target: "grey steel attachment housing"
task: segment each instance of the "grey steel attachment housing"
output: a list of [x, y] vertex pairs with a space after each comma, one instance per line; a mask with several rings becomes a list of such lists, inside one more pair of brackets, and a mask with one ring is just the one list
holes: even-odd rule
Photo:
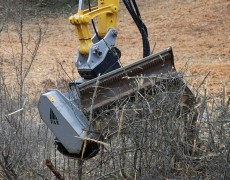
[[[86, 131], [89, 127], [89, 123], [87, 119], [81, 110], [80, 99], [79, 95], [77, 91], [72, 89], [69, 93], [63, 94], [58, 90], [49, 90], [40, 97], [39, 103], [38, 107], [41, 118], [56, 137], [56, 143], [58, 146], [58, 150], [63, 154], [70, 157], [77, 158], [81, 158], [81, 155], [84, 142], [84, 139], [86, 136], [90, 138], [98, 139], [99, 135], [95, 133], [87, 133]], [[96, 155], [99, 150], [99, 145], [94, 142], [89, 142], [86, 147], [83, 158], [87, 159]]]

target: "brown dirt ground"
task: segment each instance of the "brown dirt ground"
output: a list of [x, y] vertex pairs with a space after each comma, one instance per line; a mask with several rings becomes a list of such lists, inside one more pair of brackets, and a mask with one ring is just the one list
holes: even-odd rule
[[[164, 1], [150, 0], [137, 1], [143, 18], [148, 28], [151, 47], [156, 43], [155, 53], [169, 46], [173, 47], [175, 58], [175, 63], [177, 70], [186, 70], [188, 76], [193, 75], [193, 78], [187, 78], [192, 86], [197, 86], [204, 77], [210, 72], [206, 82], [209, 92], [218, 92], [225, 86], [230, 97], [230, 5], [230, 0], [168, 0]], [[75, 79], [79, 77], [74, 64], [78, 43], [73, 26], [68, 23], [68, 17], [58, 16], [53, 15], [53, 17], [39, 19], [43, 28], [48, 24], [47, 29], [40, 46], [39, 52], [34, 62], [28, 77], [27, 81], [31, 87], [29, 91], [33, 92], [34, 87], [42, 90], [49, 88], [58, 83], [61, 70], [60, 66], [57, 62], [61, 63], [71, 78]], [[127, 65], [141, 58], [142, 54], [142, 47], [140, 35], [123, 4], [121, 2], [121, 7], [118, 27], [119, 35], [117, 46], [122, 52], [122, 57], [121, 61], [123, 65]], [[19, 58], [20, 47], [18, 44], [18, 38], [13, 25], [9, 25], [9, 35], [6, 30], [0, 34], [0, 51], [3, 56], [4, 61], [1, 66], [6, 74], [8, 81], [16, 80], [12, 74], [14, 67], [12, 60], [12, 54]], [[27, 20], [24, 27], [26, 31], [25, 35], [25, 41], [28, 41], [28, 47], [32, 47], [31, 40], [36, 33], [36, 26], [32, 20]], [[50, 83], [45, 87], [46, 81]], [[25, 64], [30, 60], [25, 59]], [[13, 46], [14, 52], [11, 51]]]

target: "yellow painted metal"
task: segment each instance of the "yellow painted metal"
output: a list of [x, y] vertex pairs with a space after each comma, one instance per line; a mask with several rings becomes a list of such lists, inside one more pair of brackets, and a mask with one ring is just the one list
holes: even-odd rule
[[119, 0], [98, 0], [98, 8], [101, 9], [108, 6], [112, 6], [113, 10], [113, 13], [104, 13], [99, 15], [98, 18], [98, 33], [100, 37], [104, 37], [108, 31], [109, 28], [117, 28], [118, 15], [119, 9]]
[[53, 103], [57, 101], [56, 100], [52, 95], [48, 95], [48, 99]]
[[80, 40], [80, 45], [79, 50], [82, 55], [88, 55], [89, 53], [90, 47], [93, 43], [91, 39], [91, 37], [88, 26], [90, 21], [96, 17], [98, 17], [98, 33], [101, 38], [103, 38], [106, 34], [107, 33], [109, 28], [115, 28], [117, 27], [117, 23], [119, 8], [119, 0], [98, 0], [98, 7], [91, 8], [91, 12], [89, 9], [85, 10], [78, 10], [77, 14], [70, 16], [69, 20], [71, 24], [75, 25], [78, 36], [79, 42]]

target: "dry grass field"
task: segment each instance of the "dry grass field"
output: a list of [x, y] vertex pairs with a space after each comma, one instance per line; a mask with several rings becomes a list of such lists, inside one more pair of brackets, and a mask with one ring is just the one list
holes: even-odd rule
[[[152, 49], [156, 42], [155, 52], [159, 51], [169, 46], [173, 47], [175, 58], [175, 63], [177, 70], [185, 71], [188, 76], [193, 75], [191, 86], [196, 85], [210, 72], [206, 82], [209, 92], [217, 92], [225, 86], [227, 89], [227, 94], [230, 95], [230, 86], [229, 82], [230, 76], [230, 13], [230, 0], [173, 0], [161, 1], [151, 0], [144, 0], [138, 2], [139, 7], [142, 14], [142, 18], [148, 27], [150, 44]], [[38, 87], [42, 89], [56, 86], [58, 81], [61, 69], [59, 63], [61, 63], [71, 78], [75, 79], [79, 77], [74, 64], [78, 43], [74, 27], [68, 23], [68, 15], [55, 14], [51, 14], [37, 20], [45, 32], [42, 38], [38, 53], [28, 76], [27, 81], [31, 87]], [[119, 35], [117, 43], [117, 47], [122, 51], [122, 57], [121, 59], [122, 65], [127, 65], [141, 58], [142, 54], [142, 45], [139, 32], [122, 2], [121, 7], [118, 27]], [[4, 60], [1, 66], [6, 74], [8, 81], [12, 80], [15, 67], [11, 61], [12, 55], [16, 56], [20, 54], [20, 47], [18, 44], [18, 37], [14, 25], [9, 23], [8, 27], [8, 31], [3, 31], [0, 35], [0, 51]], [[33, 47], [33, 40], [36, 39], [37, 27], [35, 18], [32, 16], [24, 23], [24, 39], [29, 47]], [[30, 93], [33, 93], [33, 88], [30, 88]], [[47, 79], [50, 83], [45, 86]]]

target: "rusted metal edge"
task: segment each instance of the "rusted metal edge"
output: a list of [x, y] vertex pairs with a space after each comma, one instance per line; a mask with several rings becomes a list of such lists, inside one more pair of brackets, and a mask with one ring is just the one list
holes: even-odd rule
[[[151, 80], [147, 78], [142, 79], [142, 81], [138, 82], [138, 78], [131, 78], [141, 76], [147, 77], [152, 76], [158, 76], [164, 74], [175, 72], [174, 59], [172, 49], [173, 48], [169, 47], [164, 50], [158, 53], [151, 55], [136, 62], [125, 67], [120, 68], [111, 72], [94, 79], [90, 80], [78, 85], [80, 91], [81, 97], [81, 102], [83, 107], [87, 112], [91, 108], [96, 109], [109, 104], [113, 102], [131, 94], [138, 90], [146, 88], [149, 86], [153, 85]], [[99, 81], [99, 84], [97, 88], [97, 95], [94, 100], [94, 104], [92, 106], [92, 99], [95, 87], [97, 81]]]
[[[121, 75], [123, 75], [127, 73], [128, 72], [137, 75], [138, 72], [144, 71], [140, 68], [137, 67], [143, 67], [141, 66], [146, 65], [149, 63], [159, 63], [164, 64], [165, 58], [164, 60], [165, 55], [171, 55], [171, 60], [170, 58], [173, 67], [175, 68], [174, 63], [174, 58], [172, 50], [172, 47], [169, 47], [155, 54], [153, 54], [136, 62], [131, 64], [108, 73], [101, 76], [99, 78], [100, 83], [106, 81], [107, 81], [115, 77], [116, 78]], [[87, 81], [83, 83], [78, 86], [80, 90], [81, 91], [86, 90], [86, 89], [95, 85], [98, 78], [94, 78], [94, 79]]]

